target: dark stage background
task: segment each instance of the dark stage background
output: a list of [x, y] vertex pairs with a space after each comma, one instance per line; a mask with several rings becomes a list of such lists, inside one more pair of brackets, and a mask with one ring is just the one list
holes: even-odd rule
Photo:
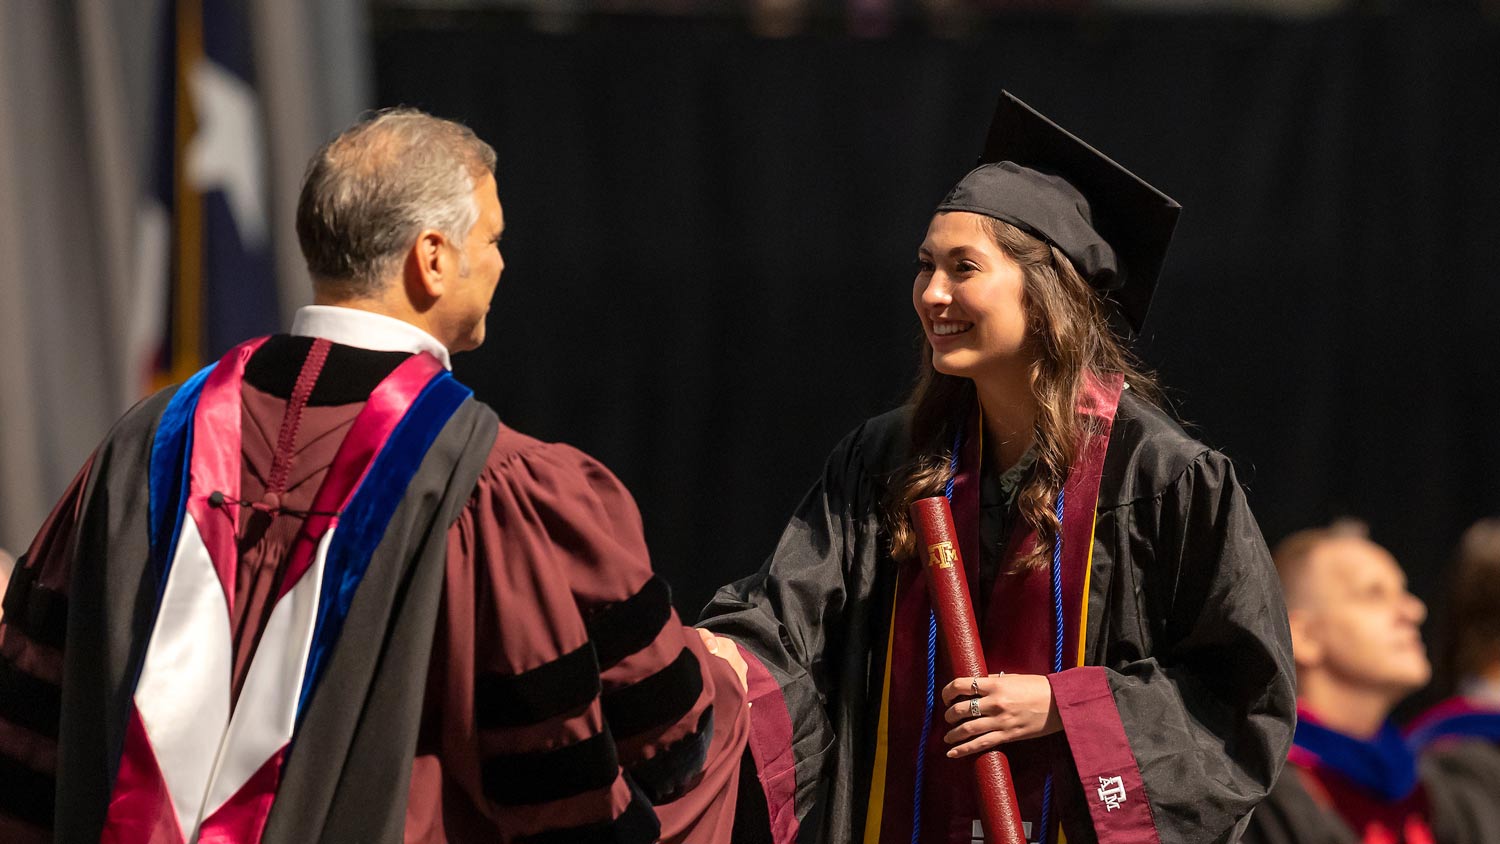
[[457, 362], [458, 374], [519, 430], [576, 444], [607, 462], [638, 496], [656, 561], [690, 617], [718, 585], [757, 568], [831, 446], [860, 419], [898, 404], [914, 376], [919, 332], [909, 302], [914, 255], [932, 206], [975, 159], [998, 90], [1005, 86], [1178, 198], [1186, 208], [1141, 348], [1202, 438], [1235, 458], [1268, 540], [1337, 515], [1361, 516], [1406, 565], [1417, 593], [1434, 602], [1457, 534], [1476, 517], [1500, 511], [1500, 447], [1490, 422], [1500, 416], [1500, 289], [1493, 261], [1500, 222], [1500, 26], [1474, 13], [1365, 15], [1297, 22], [1234, 17], [1003, 18], [968, 40], [937, 40], [914, 32], [872, 41], [825, 34], [770, 41], [749, 36], [734, 21], [590, 17], [572, 34], [546, 35], [507, 15], [383, 12], [376, 22], [379, 102], [411, 104], [467, 121], [500, 152], [499, 187], [508, 222], [505, 272], [489, 321], [488, 344]]

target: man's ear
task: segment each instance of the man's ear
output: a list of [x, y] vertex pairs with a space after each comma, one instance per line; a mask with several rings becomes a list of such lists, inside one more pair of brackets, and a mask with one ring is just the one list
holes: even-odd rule
[[1294, 656], [1294, 663], [1299, 670], [1318, 667], [1323, 661], [1324, 649], [1316, 614], [1303, 609], [1290, 609], [1288, 613]]
[[448, 246], [448, 240], [442, 232], [432, 229], [426, 229], [419, 233], [409, 255], [417, 284], [424, 298], [434, 302], [444, 294], [447, 282], [453, 277], [455, 266], [455, 258]]

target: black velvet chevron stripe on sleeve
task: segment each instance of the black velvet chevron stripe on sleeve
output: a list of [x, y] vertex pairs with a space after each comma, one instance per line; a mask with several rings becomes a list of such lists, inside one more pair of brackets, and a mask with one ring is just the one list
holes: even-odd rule
[[637, 782], [653, 804], [662, 805], [680, 797], [697, 782], [703, 770], [714, 734], [714, 714], [711, 708], [703, 713], [694, 732], [674, 743], [653, 757], [627, 768], [628, 775]]
[[531, 670], [512, 675], [485, 673], [476, 677], [475, 710], [479, 727], [489, 729], [528, 726], [562, 715], [575, 714], [593, 701], [601, 693], [599, 670], [593, 647], [587, 643], [579, 648], [553, 661]]
[[684, 717], [693, 707], [702, 693], [703, 683], [699, 662], [691, 650], [684, 647], [679, 656], [664, 668], [638, 682], [606, 694], [602, 702], [604, 714], [609, 723], [611, 732], [621, 740], [656, 728], [671, 725]]
[[18, 562], [3, 601], [5, 623], [36, 643], [57, 649], [62, 648], [65, 639], [68, 601], [64, 594], [37, 584], [37, 571], [27, 565], [24, 558]]
[[55, 797], [55, 780], [53, 776], [35, 770], [15, 759], [0, 753], [0, 813], [44, 829], [52, 829]]
[[498, 805], [511, 806], [540, 804], [610, 787], [620, 772], [615, 744], [607, 728], [593, 737], [553, 750], [523, 753], [498, 754], [482, 761], [482, 788], [487, 797]]
[[657, 840], [660, 833], [660, 824], [645, 795], [631, 783], [632, 800], [625, 810], [613, 820], [552, 830], [522, 839], [527, 844], [649, 844]]
[[19, 726], [53, 740], [57, 740], [60, 718], [61, 692], [58, 686], [21, 670], [4, 657], [0, 655], [0, 718], [14, 725]]
[[645, 648], [655, 640], [670, 619], [672, 610], [670, 590], [665, 581], [653, 575], [636, 594], [627, 599], [607, 606], [591, 614], [586, 620], [587, 629], [596, 651], [600, 670], [607, 670], [631, 655]]

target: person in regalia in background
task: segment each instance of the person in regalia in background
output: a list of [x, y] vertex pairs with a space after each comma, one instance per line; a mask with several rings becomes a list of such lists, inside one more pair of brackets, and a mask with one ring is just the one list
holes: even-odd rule
[[187, 382], [144, 400], [110, 431], [15, 569], [0, 629], [0, 840], [130, 844], [299, 842], [716, 842], [728, 840], [747, 729], [743, 678], [729, 650], [716, 659], [674, 613], [666, 584], [653, 576], [634, 500], [607, 468], [567, 445], [543, 443], [508, 428], [449, 374], [449, 355], [479, 346], [503, 263], [495, 152], [465, 127], [406, 108], [379, 113], [336, 137], [313, 158], [303, 185], [296, 224], [318, 303], [298, 312], [290, 333], [248, 341]]
[[[1488, 793], [1492, 799], [1482, 807], [1485, 816], [1500, 817], [1500, 519], [1486, 518], [1472, 525], [1463, 535], [1450, 581], [1444, 642], [1440, 657], [1440, 677], [1452, 694], [1413, 721], [1408, 730], [1408, 742], [1425, 762], [1449, 777], [1464, 779]], [[1500, 820], [1490, 821], [1500, 830]]]
[[[15, 562], [14, 557], [5, 550], [0, 548], [0, 602], [3, 602], [5, 590], [8, 585]], [[0, 618], [3, 618], [3, 603], [0, 603]]]
[[1426, 614], [1424, 603], [1407, 591], [1405, 575], [1391, 554], [1366, 538], [1363, 527], [1353, 522], [1293, 534], [1278, 544], [1274, 557], [1285, 589], [1297, 670], [1299, 718], [1288, 765], [1269, 797], [1255, 811], [1243, 841], [1247, 844], [1472, 844], [1500, 841], [1500, 830], [1482, 809], [1488, 801], [1481, 790], [1420, 763], [1389, 716], [1399, 701], [1426, 685], [1432, 674], [1419, 628]]
[[[912, 300], [924, 332], [921, 377], [907, 406], [864, 422], [837, 445], [761, 571], [716, 593], [699, 624], [742, 649], [750, 666], [751, 754], [760, 790], [741, 787], [740, 841], [970, 844], [981, 837], [967, 756], [999, 746], [1008, 754], [1028, 839], [1034, 842], [1230, 842], [1275, 779], [1290, 741], [1295, 711], [1290, 641], [1274, 569], [1230, 460], [1187, 435], [1161, 407], [1157, 385], [1133, 361], [1122, 334], [1141, 327], [1179, 211], [1178, 204], [1007, 93], [1002, 95], [983, 159], [940, 203], [920, 246]], [[955, 677], [936, 648], [931, 611], [907, 508], [913, 499], [949, 495], [991, 677]]]

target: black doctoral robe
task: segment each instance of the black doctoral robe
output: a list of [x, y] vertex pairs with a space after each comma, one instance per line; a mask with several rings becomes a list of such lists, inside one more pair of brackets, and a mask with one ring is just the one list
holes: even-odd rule
[[1470, 798], [1451, 800], [1454, 823], [1446, 823], [1440, 833], [1452, 828], [1469, 831], [1468, 837], [1455, 839], [1461, 841], [1500, 841], [1500, 741], [1496, 737], [1500, 714], [1491, 701], [1458, 696], [1442, 702], [1417, 718], [1409, 727], [1408, 742], [1419, 755], [1424, 780], [1432, 782], [1443, 792]]
[[[1051, 753], [1056, 805], [1069, 843], [1147, 841], [1200, 844], [1235, 840], [1250, 811], [1275, 781], [1291, 741], [1295, 707], [1289, 629], [1277, 577], [1230, 460], [1189, 437], [1162, 412], [1125, 390], [1103, 464], [1088, 579], [1084, 666], [1051, 676], [1070, 751]], [[891, 629], [899, 564], [891, 559], [879, 515], [889, 479], [908, 457], [908, 413], [903, 409], [869, 419], [834, 448], [822, 474], [791, 518], [775, 550], [758, 573], [721, 589], [704, 611], [702, 625], [740, 642], [751, 659], [752, 749], [765, 799], [770, 841], [863, 842], [874, 769], [887, 748], [879, 747], [887, 642], [907, 632]], [[1094, 762], [1105, 757], [1132, 762], [1144, 791], [1118, 807], [1138, 812], [1131, 826], [1095, 833], [1122, 816], [1103, 803], [1106, 780]], [[913, 799], [911, 795], [883, 793], [885, 802]], [[888, 758], [886, 767], [910, 765], [913, 760]], [[983, 536], [988, 555], [999, 538]], [[742, 838], [757, 836], [741, 824]]]
[[1423, 752], [1422, 769], [1430, 790], [1438, 795], [1442, 816], [1435, 818], [1434, 829], [1440, 844], [1451, 841], [1457, 844], [1500, 842], [1500, 746], [1485, 738], [1471, 738], [1442, 743]]
[[[1242, 844], [1366, 844], [1373, 841], [1391, 841], [1384, 831], [1377, 837], [1367, 837], [1339, 812], [1315, 799], [1304, 785], [1300, 769], [1289, 765], [1268, 796], [1253, 812], [1251, 822], [1242, 839]], [[1500, 816], [1496, 812], [1494, 791], [1448, 768], [1449, 763], [1462, 767], [1474, 758], [1464, 759], [1460, 757], [1440, 762], [1425, 758], [1419, 766], [1421, 796], [1426, 824], [1418, 835], [1425, 835], [1430, 827], [1431, 840], [1438, 844], [1489, 844], [1500, 841]], [[1425, 840], [1408, 833], [1403, 844], [1425, 844]], [[1479, 760], [1480, 767], [1496, 764], [1491, 760]]]

